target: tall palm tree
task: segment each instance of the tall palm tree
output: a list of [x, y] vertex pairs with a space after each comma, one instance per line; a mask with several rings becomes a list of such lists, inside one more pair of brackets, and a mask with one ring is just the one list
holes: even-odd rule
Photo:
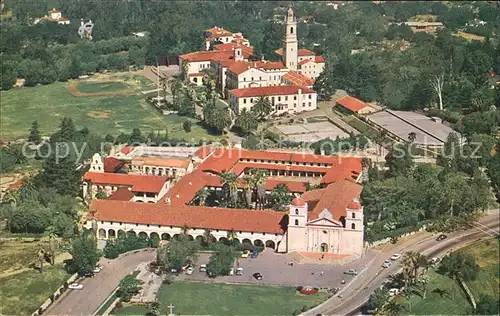
[[184, 224], [181, 228], [182, 234], [185, 236], [187, 236], [190, 229], [190, 227], [186, 224]]
[[362, 183], [368, 183], [369, 181], [369, 176], [368, 172], [370, 167], [371, 167], [371, 159], [367, 158], [368, 157], [363, 157], [361, 162], [362, 166]]
[[179, 103], [177, 102], [178, 96], [181, 91], [183, 86], [182, 85], [181, 81], [177, 80], [179, 79], [174, 78], [171, 82], [171, 87], [170, 87], [174, 104], [175, 104]]
[[254, 179], [252, 175], [251, 174], [247, 174], [243, 176], [245, 182], [244, 191], [246, 203], [248, 208], [251, 208], [252, 206], [252, 199], [253, 191], [255, 187]]
[[267, 97], [261, 96], [253, 106], [251, 110], [254, 112], [259, 119], [260, 120], [264, 119], [267, 116], [273, 111], [273, 109], [272, 105]]
[[238, 180], [237, 175], [231, 172], [223, 171], [219, 176], [221, 182], [223, 186], [223, 188], [227, 188], [229, 192], [229, 197], [231, 201], [231, 206], [236, 207], [238, 200]]
[[199, 205], [201, 206], [205, 206], [206, 199], [210, 196], [210, 191], [205, 187], [201, 189], [196, 193], [195, 200], [197, 200]]
[[212, 234], [210, 229], [205, 229], [204, 233], [203, 234], [203, 241], [207, 246], [211, 244], [212, 243], [214, 238]]
[[264, 170], [258, 169], [254, 174], [254, 180], [256, 187], [258, 203], [258, 208], [263, 209], [266, 203], [266, 195], [265, 184], [267, 180], [267, 176]]
[[183, 80], [187, 83], [189, 82], [189, 77], [188, 73], [189, 67], [189, 62], [187, 61], [183, 61], [181, 64], [181, 72]]
[[233, 243], [233, 247], [236, 247], [236, 241], [238, 237], [237, 233], [233, 230], [235, 229], [230, 229], [232, 230], [228, 231], [227, 235], [227, 239]]

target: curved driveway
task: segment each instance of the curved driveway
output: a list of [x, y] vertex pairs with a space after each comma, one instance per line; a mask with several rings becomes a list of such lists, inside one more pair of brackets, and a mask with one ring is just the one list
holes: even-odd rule
[[487, 216], [480, 221], [473, 228], [448, 234], [448, 238], [443, 241], [439, 242], [435, 240], [436, 236], [428, 233], [423, 234], [406, 242], [402, 242], [395, 245], [386, 247], [372, 262], [367, 269], [358, 275], [341, 294], [342, 298], [335, 296], [329, 299], [323, 303], [304, 313], [300, 316], [311, 316], [319, 314], [326, 315], [348, 315], [359, 314], [360, 308], [367, 302], [369, 297], [374, 290], [379, 287], [382, 283], [389, 275], [397, 272], [402, 266], [398, 263], [394, 264], [388, 269], [381, 268], [382, 262], [396, 252], [402, 253], [411, 250], [419, 252], [429, 257], [439, 256], [477, 240], [486, 237], [490, 237], [496, 232], [498, 237], [499, 220], [498, 214]]
[[156, 252], [153, 248], [125, 254], [114, 260], [101, 259], [100, 263], [103, 267], [103, 270], [97, 274], [95, 278], [87, 278], [80, 283], [84, 285], [83, 290], [67, 290], [65, 294], [43, 314], [52, 315], [92, 315], [101, 305], [117, 286], [120, 280], [135, 269], [138, 264], [156, 259]]

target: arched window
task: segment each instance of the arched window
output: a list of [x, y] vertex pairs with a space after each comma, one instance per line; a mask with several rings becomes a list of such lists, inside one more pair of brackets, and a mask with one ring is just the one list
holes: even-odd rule
[[194, 79], [193, 77], [193, 82], [196, 83], [197, 83], [198, 79], [195, 77]]
[[294, 29], [292, 26], [290, 29], [290, 33], [293, 34], [294, 30]]
[[299, 224], [299, 223], [298, 219], [295, 219], [295, 226], [298, 226]]
[[355, 213], [353, 211], [352, 213], [352, 218], [355, 219], [356, 217]]
[[355, 229], [355, 223], [352, 223], [351, 225], [351, 229]]
[[298, 215], [299, 214], [299, 210], [297, 209], [295, 209], [295, 214]]

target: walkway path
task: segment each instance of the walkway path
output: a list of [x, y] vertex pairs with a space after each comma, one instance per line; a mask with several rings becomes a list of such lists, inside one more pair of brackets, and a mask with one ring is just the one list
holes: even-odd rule
[[121, 279], [134, 270], [137, 265], [143, 262], [153, 261], [156, 257], [156, 251], [152, 249], [140, 251], [136, 253], [132, 252], [113, 260], [101, 259], [100, 263], [103, 267], [103, 270], [97, 274], [95, 278], [88, 278], [81, 282], [84, 287], [82, 290], [68, 291], [51, 307], [44, 313], [48, 315], [91, 315], [101, 306], [104, 301], [113, 291]]

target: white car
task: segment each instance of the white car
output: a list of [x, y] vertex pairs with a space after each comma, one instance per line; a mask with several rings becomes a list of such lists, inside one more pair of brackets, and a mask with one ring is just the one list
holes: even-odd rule
[[194, 268], [192, 267], [188, 267], [185, 271], [186, 275], [192, 275], [193, 271], [194, 273]]
[[396, 288], [393, 288], [389, 290], [389, 295], [392, 296], [398, 295], [400, 292], [400, 290]]
[[98, 273], [104, 268], [101, 266], [96, 266], [93, 271], [94, 273]]
[[199, 271], [202, 272], [206, 272], [207, 270], [207, 266], [206, 264], [202, 264], [201, 266], [200, 264]]
[[395, 261], [401, 258], [401, 254], [397, 253], [393, 254], [390, 258], [391, 260]]
[[383, 268], [390, 268], [388, 267], [392, 266], [392, 261], [390, 260], [385, 260], [382, 265]]
[[83, 284], [73, 283], [69, 285], [68, 288], [74, 290], [81, 290], [83, 289], [83, 285], [81, 285]]

